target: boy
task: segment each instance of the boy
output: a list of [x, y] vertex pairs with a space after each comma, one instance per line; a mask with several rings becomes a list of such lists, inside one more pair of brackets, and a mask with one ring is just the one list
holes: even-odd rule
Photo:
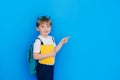
[[38, 32], [39, 30], [40, 34], [36, 40], [34, 44], [34, 48], [33, 53], [34, 59], [38, 60], [38, 64], [36, 68], [36, 72], [37, 78], [39, 80], [53, 80], [54, 70], [54, 61], [56, 53], [60, 50], [64, 43], [67, 43], [69, 37], [66, 37], [62, 39], [58, 45], [57, 47], [54, 41], [53, 37], [49, 36], [49, 34], [51, 30], [51, 26], [52, 24], [50, 18], [45, 16], [41, 16], [43, 17], [39, 18], [36, 24], [36, 28]]

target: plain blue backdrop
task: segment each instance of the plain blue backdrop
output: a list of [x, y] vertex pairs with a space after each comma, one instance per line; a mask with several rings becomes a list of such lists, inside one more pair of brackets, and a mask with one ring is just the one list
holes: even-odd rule
[[35, 28], [35, 25], [37, 17], [43, 15], [50, 16], [53, 24], [52, 27], [52, 31], [50, 35], [54, 36], [57, 44], [63, 37], [67, 36], [71, 36], [71, 37], [68, 43], [64, 45], [60, 52], [58, 53], [56, 57], [55, 72], [55, 80], [120, 80], [120, 1], [118, 0], [0, 0], [0, 80], [36, 80], [36, 76], [31, 76], [28, 71], [27, 60], [27, 53], [29, 45], [34, 42], [34, 41], [38, 35], [38, 33]]

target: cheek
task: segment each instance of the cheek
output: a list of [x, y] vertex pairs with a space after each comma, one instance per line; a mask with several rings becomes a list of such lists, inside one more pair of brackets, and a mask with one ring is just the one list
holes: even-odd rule
[[39, 31], [42, 32], [43, 32], [43, 29], [39, 28]]
[[51, 28], [48, 29], [51, 30]]
[[44, 29], [40, 29], [41, 33], [42, 32], [46, 31]]
[[47, 28], [47, 30], [51, 30], [51, 28]]

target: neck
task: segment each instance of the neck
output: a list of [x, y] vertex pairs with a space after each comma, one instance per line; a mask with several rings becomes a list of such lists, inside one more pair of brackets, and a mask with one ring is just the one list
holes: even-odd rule
[[49, 36], [47, 35], [40, 35], [40, 36], [45, 38]]

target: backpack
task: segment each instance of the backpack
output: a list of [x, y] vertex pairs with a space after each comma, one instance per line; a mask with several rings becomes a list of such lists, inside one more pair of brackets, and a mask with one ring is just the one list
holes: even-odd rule
[[[30, 74], [32, 75], [36, 74], [36, 69], [38, 62], [38, 60], [36, 60], [33, 58], [33, 54], [34, 44], [31, 44], [29, 47], [27, 55], [27, 61]], [[41, 39], [40, 38], [36, 38], [40, 40], [41, 44], [42, 46], [43, 44], [43, 43]], [[54, 42], [54, 38], [52, 37], [53, 42]]]
[[[28, 52], [27, 56], [28, 54], [27, 59], [27, 61], [30, 74], [32, 75], [36, 74], [36, 69], [38, 62], [38, 60], [36, 60], [33, 58], [33, 54], [34, 44], [31, 44], [29, 47]], [[40, 38], [36, 38], [39, 39], [41, 41], [41, 45], [43, 45], [43, 43]]]

